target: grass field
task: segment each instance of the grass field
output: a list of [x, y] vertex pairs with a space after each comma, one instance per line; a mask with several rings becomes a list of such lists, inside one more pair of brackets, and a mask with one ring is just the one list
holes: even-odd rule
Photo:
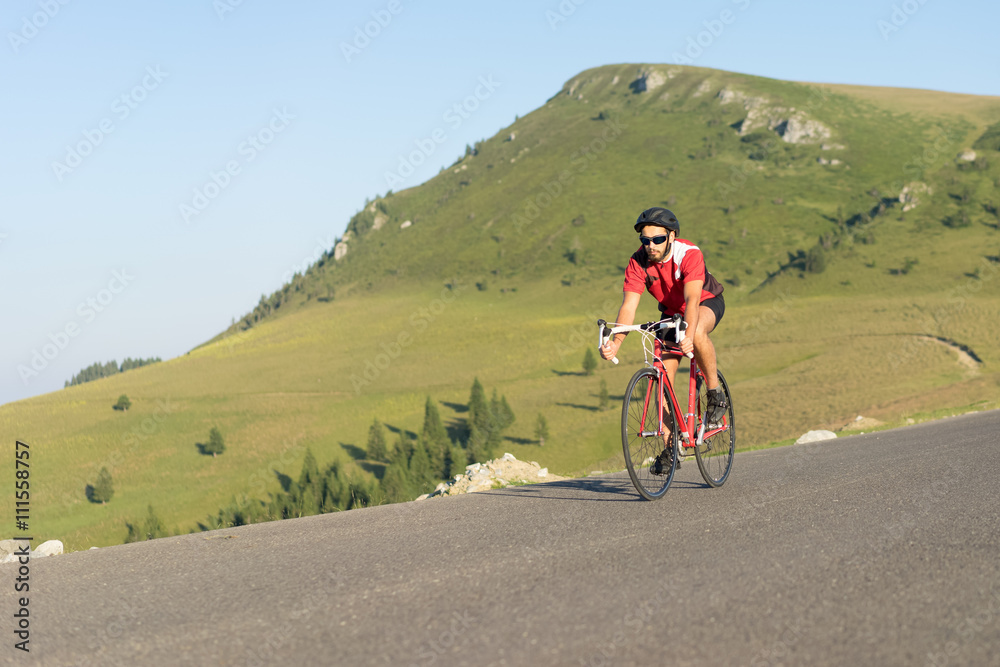
[[[637, 341], [627, 341], [618, 367], [604, 363], [592, 377], [581, 375], [581, 359], [596, 327], [588, 311], [612, 314], [618, 287], [609, 281], [607, 289], [566, 288], [558, 301], [542, 286], [522, 286], [512, 295], [462, 290], [424, 330], [413, 328], [408, 315], [434, 303], [436, 292], [415, 292], [373, 301], [361, 298], [307, 308], [291, 316], [265, 323], [237, 342], [220, 341], [177, 359], [0, 408], [0, 422], [5, 432], [31, 433], [35, 535], [62, 539], [71, 550], [117, 543], [125, 537], [125, 521], [139, 520], [150, 503], [171, 529], [187, 532], [237, 494], [263, 498], [280, 488], [275, 471], [296, 477], [307, 446], [323, 464], [336, 458], [349, 462], [363, 455], [368, 424], [376, 415], [394, 429], [420, 431], [426, 395], [440, 402], [445, 423], [458, 424], [473, 376], [507, 396], [518, 418], [503, 446], [520, 459], [534, 460], [563, 476], [621, 467], [618, 408], [597, 411], [599, 381], [606, 379], [615, 404], [642, 357]], [[975, 296], [954, 319], [954, 332], [984, 359], [981, 369], [967, 369], [946, 346], [925, 342], [908, 342], [915, 305], [892, 299], [836, 300], [821, 296], [732, 307], [715, 339], [735, 397], [741, 446], [749, 447], [789, 438], [813, 428], [840, 428], [860, 413], [893, 423], [950, 408], [986, 409], [998, 406], [997, 335], [990, 323], [1000, 319], [1000, 297]], [[87, 502], [83, 491], [103, 465], [112, 471], [117, 493], [106, 507]], [[211, 426], [219, 426], [227, 439], [227, 452], [215, 459], [197, 453]], [[538, 411], [549, 419], [552, 436], [543, 448], [533, 443], [532, 426]], [[356, 394], [349, 378], [363, 375], [368, 361], [386, 367]], [[387, 366], [379, 356], [403, 331], [413, 338]], [[126, 414], [110, 409], [119, 394], [128, 393], [134, 405]], [[923, 308], [948, 307], [942, 297], [924, 296]], [[377, 474], [381, 466], [358, 459], [355, 464]]]
[[[618, 367], [603, 363], [593, 377], [580, 373], [584, 349], [595, 342], [597, 317], [613, 319], [621, 300], [622, 269], [636, 245], [630, 222], [647, 205], [669, 205], [680, 216], [683, 235], [703, 247], [710, 271], [726, 283], [727, 314], [714, 339], [734, 396], [741, 449], [789, 442], [807, 429], [842, 427], [860, 414], [893, 424], [1000, 405], [1000, 223], [995, 209], [1000, 153], [973, 167], [954, 158], [1000, 119], [1000, 99], [929, 92], [800, 84], [694, 68], [657, 66], [672, 77], [652, 94], [629, 90], [637, 65], [615, 65], [579, 74], [545, 105], [479, 145], [477, 151], [424, 185], [375, 200], [353, 219], [346, 258], [328, 256], [272, 296], [251, 329], [238, 325], [180, 358], [0, 407], [0, 429], [32, 444], [32, 531], [36, 540], [57, 538], [74, 550], [123, 542], [126, 522], [140, 520], [150, 504], [172, 531], [187, 532], [236, 496], [263, 498], [281, 488], [278, 473], [297, 478], [307, 447], [322, 465], [338, 459], [361, 474], [381, 475], [382, 465], [365, 460], [366, 431], [375, 416], [394, 430], [419, 432], [427, 395], [438, 401], [446, 425], [459, 430], [473, 377], [507, 397], [517, 417], [502, 448], [566, 476], [621, 467], [618, 406], [627, 381], [643, 359], [637, 339], [625, 342]], [[795, 108], [830, 127], [836, 148], [784, 143], [771, 130], [747, 142], [731, 127], [748, 114], [742, 105], [717, 98], [723, 88], [767, 99], [770, 107]], [[88, 502], [84, 494], [102, 466], [113, 474], [116, 496], [105, 506]], [[929, 186], [917, 208], [904, 213], [894, 199], [904, 184], [917, 181]], [[198, 452], [214, 425], [223, 432], [228, 450], [216, 459]], [[825, 241], [825, 271], [806, 271], [797, 256]], [[552, 434], [543, 448], [533, 442], [536, 414], [545, 414]], [[600, 379], [607, 380], [613, 408], [597, 410]], [[134, 404], [125, 414], [110, 408], [124, 392]], [[646, 296], [639, 317], [655, 319], [655, 305]], [[969, 365], [954, 347], [970, 350], [978, 361]], [[838, 157], [842, 165], [820, 165], [823, 156]]]

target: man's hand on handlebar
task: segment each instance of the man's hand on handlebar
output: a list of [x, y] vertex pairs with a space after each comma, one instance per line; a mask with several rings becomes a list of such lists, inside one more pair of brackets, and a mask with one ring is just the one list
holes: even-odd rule
[[685, 336], [683, 340], [679, 344], [680, 347], [683, 354], [688, 355], [692, 353], [694, 348], [693, 337], [689, 336]]
[[616, 340], [616, 337], [612, 336], [609, 341], [599, 348], [600, 354], [603, 359], [609, 360], [616, 356], [621, 345], [621, 341]]

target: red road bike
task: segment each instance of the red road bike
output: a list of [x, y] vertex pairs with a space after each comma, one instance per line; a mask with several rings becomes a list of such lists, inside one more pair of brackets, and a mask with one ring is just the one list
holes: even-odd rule
[[[736, 441], [733, 403], [728, 385], [721, 372], [717, 374], [729, 408], [718, 424], [707, 424], [707, 384], [704, 374], [691, 354], [687, 414], [682, 412], [673, 388], [668, 381], [662, 362], [663, 356], [681, 356], [679, 343], [683, 340], [687, 324], [678, 316], [669, 319], [635, 325], [619, 325], [599, 319], [599, 345], [603, 346], [615, 333], [634, 332], [641, 334], [646, 365], [636, 372], [629, 381], [623, 402], [621, 428], [624, 457], [629, 476], [640, 495], [649, 501], [663, 497], [672, 482], [684, 449], [693, 449], [699, 469], [706, 483], [713, 488], [723, 486], [732, 470]], [[666, 333], [674, 332], [674, 342], [666, 341]]]

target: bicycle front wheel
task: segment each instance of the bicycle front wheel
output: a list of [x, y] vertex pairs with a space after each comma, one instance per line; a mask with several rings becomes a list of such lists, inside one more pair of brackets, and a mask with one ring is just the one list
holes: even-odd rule
[[661, 433], [658, 412], [659, 396], [663, 395], [663, 389], [655, 371], [648, 367], [636, 372], [628, 384], [622, 410], [622, 440], [624, 457], [629, 476], [640, 495], [647, 500], [656, 500], [665, 494], [673, 479], [677, 460], [678, 425], [673, 409], [665, 395], [663, 402], [663, 429]]
[[[715, 488], [723, 485], [731, 472], [734, 458], [736, 441], [735, 432], [734, 410], [730, 391], [722, 373], [718, 372], [719, 385], [724, 391], [727, 407], [721, 423], [714, 428], [705, 427], [705, 435], [701, 444], [696, 447], [695, 453], [699, 469], [708, 486]], [[697, 392], [697, 412], [699, 425], [705, 423], [707, 408], [707, 385], [703, 374], [699, 372]]]

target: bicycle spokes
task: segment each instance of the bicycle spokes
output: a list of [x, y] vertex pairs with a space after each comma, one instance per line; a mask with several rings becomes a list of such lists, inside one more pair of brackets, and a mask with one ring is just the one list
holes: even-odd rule
[[663, 401], [659, 375], [655, 370], [647, 368], [639, 371], [634, 375], [628, 386], [622, 412], [622, 441], [626, 467], [633, 482], [642, 497], [650, 500], [662, 497], [671, 483], [676, 468], [675, 461], [676, 421], [668, 406], [663, 406], [663, 415], [660, 411]]
[[731, 471], [735, 450], [734, 414], [729, 389], [724, 377], [719, 373], [719, 383], [724, 393], [727, 406], [726, 411], [721, 420], [721, 425], [711, 429], [705, 428], [708, 404], [707, 383], [699, 377], [697, 396], [697, 414], [700, 429], [704, 428], [695, 452], [701, 474], [709, 486], [718, 487], [724, 483]]

